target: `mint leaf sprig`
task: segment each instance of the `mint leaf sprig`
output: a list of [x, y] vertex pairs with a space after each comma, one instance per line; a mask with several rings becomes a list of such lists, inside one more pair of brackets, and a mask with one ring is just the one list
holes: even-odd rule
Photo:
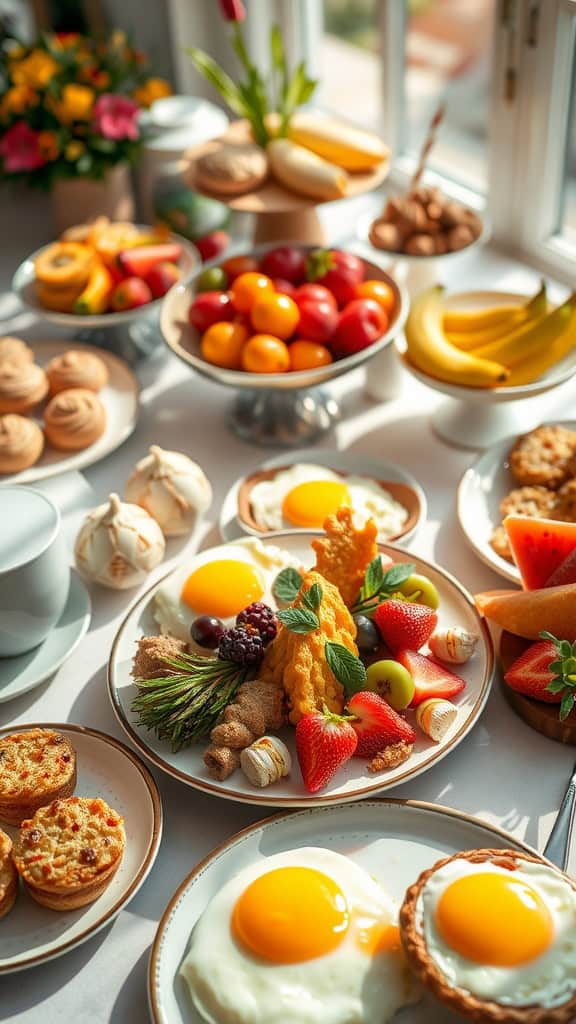
[[576, 703], [576, 644], [568, 641], [559, 639], [547, 631], [541, 631], [539, 635], [541, 639], [547, 640], [553, 643], [558, 653], [558, 658], [549, 664], [549, 670], [556, 675], [547, 685], [546, 690], [551, 693], [561, 695], [559, 718], [562, 722], [570, 715]]
[[308, 590], [302, 594], [302, 607], [291, 607], [277, 612], [277, 617], [281, 623], [293, 632], [300, 634], [306, 634], [320, 627], [320, 623], [317, 613], [323, 594], [321, 586], [314, 583]]
[[[350, 610], [354, 614], [363, 614], [368, 616], [384, 601], [394, 596], [400, 586], [408, 580], [415, 570], [415, 565], [410, 563], [396, 563], [385, 572], [379, 555], [367, 567], [363, 584], [357, 597]], [[404, 594], [402, 600], [407, 600]]]
[[302, 575], [295, 568], [289, 567], [282, 570], [276, 577], [273, 584], [272, 589], [273, 596], [278, 602], [290, 604], [296, 599], [302, 585], [303, 579]]

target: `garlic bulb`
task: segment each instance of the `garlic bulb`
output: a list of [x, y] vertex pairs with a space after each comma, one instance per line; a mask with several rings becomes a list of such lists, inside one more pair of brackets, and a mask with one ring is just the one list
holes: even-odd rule
[[107, 502], [92, 510], [85, 519], [76, 538], [75, 549], [76, 564], [80, 572], [89, 579], [114, 589], [125, 589], [138, 586], [145, 580], [148, 573], [161, 562], [165, 551], [165, 540], [158, 523], [144, 510], [137, 505], [121, 502], [117, 494], [111, 494]]
[[152, 445], [147, 456], [138, 462], [126, 485], [126, 499], [144, 508], [158, 523], [166, 536], [176, 536], [190, 533], [209, 508], [212, 500], [212, 491], [209, 481], [200, 466], [182, 453], [165, 450], [156, 445]]
[[465, 664], [473, 654], [479, 639], [478, 635], [457, 626], [437, 630], [429, 639], [429, 646], [431, 653], [441, 661], [456, 664]]
[[423, 732], [435, 742], [439, 742], [446, 734], [457, 716], [457, 707], [449, 701], [438, 698], [431, 698], [418, 705], [416, 712], [416, 722]]
[[277, 737], [263, 736], [241, 751], [240, 758], [240, 767], [250, 782], [255, 786], [262, 788], [274, 783], [289, 774], [291, 767], [291, 756], [285, 744]]

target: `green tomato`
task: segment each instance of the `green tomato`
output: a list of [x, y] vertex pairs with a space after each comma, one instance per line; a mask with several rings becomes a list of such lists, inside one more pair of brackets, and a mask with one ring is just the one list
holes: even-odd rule
[[434, 610], [438, 609], [439, 603], [439, 596], [438, 591], [434, 584], [424, 575], [417, 574], [413, 574], [396, 589], [407, 598], [416, 593], [419, 595], [415, 598], [416, 603], [424, 604]]
[[408, 707], [413, 698], [415, 690], [415, 685], [412, 677], [406, 668], [396, 661], [389, 659], [384, 659], [372, 663], [367, 669], [366, 689], [376, 693], [388, 702], [392, 708], [398, 711]]
[[220, 267], [211, 267], [202, 271], [195, 282], [195, 287], [197, 292], [210, 291], [222, 291], [226, 290], [228, 283], [228, 277], [224, 270]]

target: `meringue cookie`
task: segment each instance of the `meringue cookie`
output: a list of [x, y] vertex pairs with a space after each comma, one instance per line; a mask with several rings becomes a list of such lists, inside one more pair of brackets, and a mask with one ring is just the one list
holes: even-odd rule
[[75, 546], [75, 556], [77, 568], [87, 578], [114, 589], [126, 589], [137, 586], [145, 580], [148, 573], [161, 562], [165, 551], [164, 537], [156, 521], [144, 510], [138, 506], [120, 501], [118, 495], [112, 493], [107, 501], [88, 514], [77, 536]]
[[96, 392], [106, 385], [108, 378], [108, 370], [104, 361], [94, 353], [82, 350], [69, 350], [53, 358], [46, 367], [46, 372], [50, 387], [50, 391], [52, 395], [71, 388], [84, 388]]
[[0, 414], [7, 413], [16, 413], [23, 414], [30, 411], [44, 399], [48, 390], [48, 383], [44, 370], [34, 362], [18, 363], [4, 359], [0, 364]]
[[44, 419], [46, 438], [57, 449], [67, 451], [81, 450], [92, 444], [104, 433], [106, 426], [106, 412], [103, 405], [93, 391], [83, 388], [72, 388], [60, 392], [51, 399], [44, 412]]
[[275, 782], [288, 775], [291, 769], [291, 755], [285, 744], [279, 738], [272, 736], [262, 736], [248, 747], [242, 750], [240, 756], [240, 766], [249, 781], [255, 786], [263, 788]]
[[0, 361], [8, 361], [18, 365], [34, 362], [34, 355], [32, 350], [22, 339], [11, 336], [2, 336], [0, 339]]
[[126, 485], [126, 499], [144, 508], [158, 523], [166, 536], [178, 536], [191, 532], [210, 506], [212, 499], [211, 485], [200, 466], [183, 453], [165, 450], [154, 444], [149, 450], [149, 455], [138, 462]]
[[0, 417], [0, 474], [19, 472], [31, 466], [39, 459], [44, 447], [44, 435], [38, 424], [33, 420], [17, 414], [7, 414]]

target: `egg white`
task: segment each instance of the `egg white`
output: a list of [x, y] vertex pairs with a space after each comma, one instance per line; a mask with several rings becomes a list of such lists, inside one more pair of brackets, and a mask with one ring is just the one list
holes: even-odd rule
[[260, 481], [250, 491], [250, 502], [254, 518], [260, 525], [269, 529], [295, 528], [293, 524], [283, 516], [282, 508], [284, 499], [291, 490], [300, 484], [313, 481], [335, 481], [345, 483], [350, 494], [355, 526], [360, 529], [368, 518], [372, 518], [378, 528], [378, 540], [383, 541], [399, 533], [409, 516], [405, 507], [393, 499], [391, 495], [370, 478], [352, 475], [343, 476], [323, 466], [303, 463], [277, 473], [273, 479]]
[[523, 965], [508, 967], [484, 965], [468, 960], [445, 943], [435, 924], [435, 914], [438, 903], [447, 886], [459, 878], [474, 873], [495, 873], [511, 876], [507, 869], [491, 863], [474, 864], [462, 859], [455, 859], [432, 874], [422, 890], [417, 906], [417, 926], [424, 935], [429, 956], [453, 987], [465, 990], [480, 998], [511, 1006], [520, 1007], [534, 1004], [548, 1008], [556, 1007], [567, 1001], [576, 992], [576, 893], [561, 875], [544, 865], [525, 861], [513, 874], [514, 880], [523, 881], [539, 893], [553, 918], [554, 936], [551, 946], [540, 956]]
[[[300, 564], [296, 558], [276, 545], [265, 544], [257, 538], [245, 538], [235, 542], [214, 547], [198, 553], [183, 566], [161, 583], [155, 593], [153, 603], [153, 615], [160, 628], [161, 633], [173, 636], [184, 641], [190, 641], [190, 626], [198, 614], [182, 601], [181, 594], [184, 585], [189, 576], [201, 566], [209, 562], [229, 559], [249, 563], [253, 568], [263, 588], [263, 596], [259, 599], [275, 608], [276, 604], [272, 596], [272, 586], [276, 577], [281, 570], [289, 566], [298, 568]], [[233, 625], [235, 617], [231, 617], [222, 620], [227, 627]]]
[[335, 881], [344, 893], [350, 909], [365, 927], [376, 921], [397, 922], [397, 910], [392, 901], [366, 871], [346, 857], [326, 849], [310, 847], [297, 849], [269, 857], [246, 868], [222, 887], [203, 912], [192, 933], [189, 949], [179, 971], [189, 988], [193, 1003], [202, 1017], [211, 1024], [386, 1024], [400, 1007], [416, 1001], [421, 996], [399, 951], [379, 952], [372, 958], [361, 951], [354, 942], [353, 921], [341, 944], [330, 954], [300, 963], [275, 964], [258, 959], [242, 948], [233, 937], [230, 926], [233, 908], [246, 887], [262, 874], [280, 867], [297, 866], [317, 869]]

